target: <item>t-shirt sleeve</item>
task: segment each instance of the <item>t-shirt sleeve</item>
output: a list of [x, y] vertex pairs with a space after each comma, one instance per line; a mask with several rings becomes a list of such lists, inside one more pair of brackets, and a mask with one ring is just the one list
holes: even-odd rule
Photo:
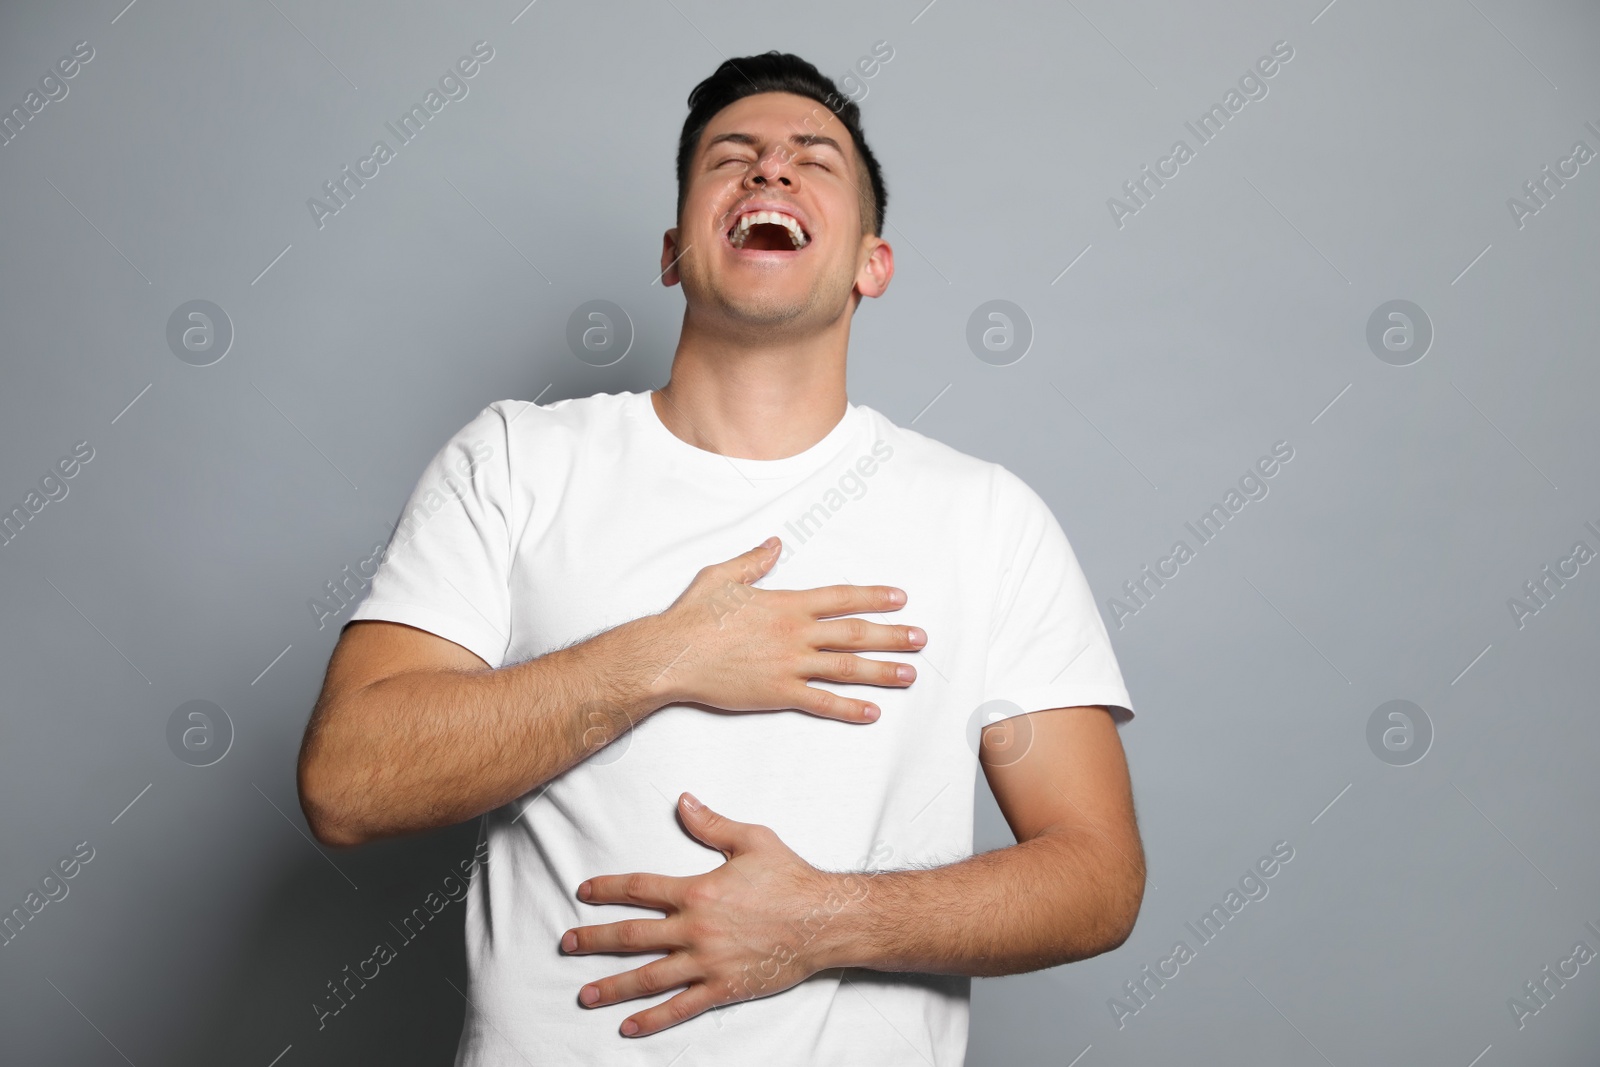
[[507, 422], [502, 405], [491, 404], [455, 433], [428, 463], [406, 503], [366, 595], [347, 622], [368, 619], [392, 621], [420, 628], [467, 648], [493, 668], [501, 667], [509, 644], [510, 622], [509, 570], [511, 513]]
[[[989, 640], [983, 693], [988, 721], [1050, 708], [1107, 705], [1118, 724], [1134, 717], [1131, 702], [1106, 629], [1086, 579], [1065, 534], [1048, 505], [1026, 483], [1004, 467], [997, 467], [992, 491], [994, 527], [1002, 541], [996, 548], [1003, 558]], [[989, 705], [990, 701], [1008, 701], [1016, 708]]]

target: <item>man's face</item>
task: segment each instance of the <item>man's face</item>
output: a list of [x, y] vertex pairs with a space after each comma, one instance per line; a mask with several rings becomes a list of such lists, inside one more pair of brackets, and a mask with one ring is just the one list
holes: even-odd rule
[[715, 115], [703, 133], [689, 169], [679, 226], [666, 232], [662, 259], [664, 284], [682, 283], [693, 315], [709, 314], [738, 326], [759, 328], [766, 338], [776, 333], [802, 334], [826, 327], [854, 309], [855, 292], [876, 297], [886, 288], [893, 271], [892, 252], [883, 240], [863, 232], [862, 191], [870, 191], [849, 133], [828, 108], [807, 97], [786, 93], [760, 93], [738, 100]]

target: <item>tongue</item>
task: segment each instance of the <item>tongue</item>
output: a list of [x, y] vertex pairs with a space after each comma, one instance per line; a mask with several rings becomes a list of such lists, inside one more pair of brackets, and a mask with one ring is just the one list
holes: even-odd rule
[[744, 249], [767, 251], [794, 251], [794, 245], [788, 230], [783, 225], [765, 223], [752, 226], [743, 245]]

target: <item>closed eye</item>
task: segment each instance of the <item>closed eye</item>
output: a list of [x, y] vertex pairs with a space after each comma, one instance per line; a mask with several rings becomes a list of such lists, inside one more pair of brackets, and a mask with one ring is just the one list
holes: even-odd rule
[[[722, 167], [729, 163], [741, 163], [749, 166], [753, 161], [743, 157], [727, 157], [715, 163], [715, 167]], [[813, 159], [807, 160], [798, 160], [791, 156], [788, 161], [792, 161], [802, 165], [816, 166], [826, 170], [831, 168], [825, 162]]]

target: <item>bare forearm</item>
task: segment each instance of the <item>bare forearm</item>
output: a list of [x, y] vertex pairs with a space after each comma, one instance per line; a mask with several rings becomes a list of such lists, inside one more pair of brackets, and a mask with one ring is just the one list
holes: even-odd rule
[[302, 790], [316, 810], [320, 836], [350, 844], [454, 824], [500, 806], [550, 780], [599, 749], [665, 702], [655, 681], [661, 669], [654, 643], [653, 617], [642, 618], [530, 661], [495, 670], [457, 671], [423, 670], [402, 673], [334, 698], [339, 708], [317, 708], [301, 760]]
[[850, 966], [886, 971], [992, 976], [1023, 973], [1097, 955], [1119, 946], [1131, 930], [1142, 897], [1144, 873], [1091, 832], [1058, 829], [1008, 847], [933, 869], [845, 874], [836, 899], [847, 901], [827, 925], [823, 953], [830, 966]]

